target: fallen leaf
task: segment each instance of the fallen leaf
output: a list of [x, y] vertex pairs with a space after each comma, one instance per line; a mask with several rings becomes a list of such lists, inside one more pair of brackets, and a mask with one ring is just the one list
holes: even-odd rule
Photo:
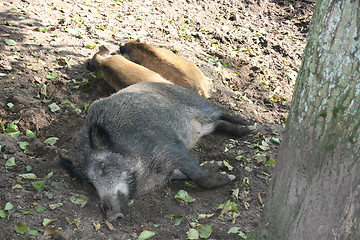
[[199, 214], [197, 218], [199, 220], [208, 219], [214, 216], [214, 213], [210, 214]]
[[39, 192], [40, 192], [44, 191], [45, 185], [45, 181], [41, 180], [41, 181], [32, 182], [32, 186]]
[[59, 138], [55, 137], [49, 137], [51, 138], [46, 138], [48, 139], [44, 140], [44, 143], [46, 143], [52, 146], [55, 145]]
[[111, 223], [109, 221], [105, 220], [104, 223], [107, 225], [108, 229], [112, 231], [115, 230], [115, 229]]
[[27, 226], [26, 225], [21, 223], [17, 223], [14, 228], [15, 231], [20, 234], [24, 234], [29, 230]]
[[156, 235], [156, 233], [148, 230], [144, 230], [140, 235], [138, 239], [139, 240], [145, 240], [150, 238]]
[[[61, 109], [60, 108], [56, 103], [52, 103], [47, 106], [49, 107], [51, 112], [55, 112]], [[47, 94], [42, 94], [45, 95]]]
[[5, 210], [0, 210], [0, 218], [5, 218], [6, 217], [6, 213]]
[[188, 229], [190, 230], [186, 232], [187, 235], [187, 239], [194, 240], [200, 239], [199, 238], [199, 233], [196, 229], [190, 228], [192, 229]]
[[60, 228], [54, 227], [50, 227], [48, 228], [44, 231], [43, 236], [48, 236], [56, 233], [60, 230], [62, 229]]
[[176, 193], [175, 198], [183, 201], [189, 203], [194, 202], [196, 199], [190, 196], [187, 191], [183, 190], [179, 190], [177, 194]]
[[5, 168], [8, 169], [13, 169], [16, 165], [16, 161], [14, 157], [12, 157], [8, 159], [5, 163]]
[[14, 184], [16, 185], [12, 186], [12, 189], [20, 189], [23, 187], [19, 184]]
[[4, 210], [7, 211], [12, 210], [13, 209], [13, 205], [9, 202], [8, 201], [5, 205]]
[[41, 236], [41, 235], [40, 231], [36, 230], [29, 230], [28, 233], [29, 235], [36, 236]]
[[49, 208], [52, 210], [53, 210], [62, 206], [63, 206], [63, 203], [57, 203], [53, 204], [49, 204]]
[[11, 39], [5, 39], [5, 43], [10, 46], [12, 46], [16, 45], [16, 41], [15, 41]]
[[44, 218], [42, 224], [44, 227], [45, 227], [54, 222], [58, 220], [59, 219], [54, 219]]
[[70, 197], [70, 201], [75, 204], [81, 205], [81, 207], [84, 207], [88, 202], [89, 198], [86, 196], [82, 194], [74, 194]]
[[101, 224], [97, 222], [97, 223], [94, 222], [92, 223], [96, 231], [100, 230], [101, 226]]

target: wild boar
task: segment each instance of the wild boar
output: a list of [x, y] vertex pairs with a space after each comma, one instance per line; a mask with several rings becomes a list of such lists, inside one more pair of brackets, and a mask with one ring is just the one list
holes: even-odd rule
[[[106, 98], [99, 99], [91, 104], [83, 130], [79, 132], [80, 146], [84, 161], [79, 164], [84, 174], [93, 185], [97, 191], [106, 219], [112, 221], [125, 215], [130, 200], [140, 195], [160, 188], [170, 181], [176, 179], [190, 179], [203, 188], [214, 188], [222, 186], [233, 180], [235, 176], [220, 172], [221, 164], [214, 162], [200, 166], [198, 162], [192, 155], [190, 150], [198, 141], [201, 137], [216, 131], [222, 131], [237, 136], [242, 136], [253, 131], [254, 127], [249, 125], [248, 121], [233, 115], [211, 103], [206, 99], [192, 91], [174, 84], [147, 82], [142, 82], [130, 86]], [[62, 163], [71, 174], [75, 173], [71, 160], [63, 158]]]
[[110, 50], [104, 46], [100, 46], [99, 50], [87, 64], [87, 69], [90, 71], [100, 71], [101, 74], [106, 82], [117, 91], [128, 86], [142, 81], [170, 83], [169, 81], [165, 79], [155, 72], [148, 69], [147, 68], [128, 60], [120, 55], [110, 55]]
[[120, 49], [121, 54], [130, 60], [160, 74], [161, 76], [175, 84], [182, 86], [186, 88], [192, 89], [201, 95], [206, 98], [210, 98], [210, 84], [208, 79], [198, 67], [193, 63], [181, 57], [166, 49], [153, 46], [136, 40], [137, 41], [130, 41], [121, 46]]

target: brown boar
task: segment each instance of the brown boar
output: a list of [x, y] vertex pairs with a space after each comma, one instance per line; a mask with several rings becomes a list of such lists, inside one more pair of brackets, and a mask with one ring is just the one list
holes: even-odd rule
[[210, 98], [210, 84], [208, 79], [198, 67], [193, 63], [179, 56], [168, 50], [150, 45], [137, 40], [135, 41], [130, 41], [121, 46], [120, 49], [121, 54], [130, 60], [160, 74], [161, 76], [175, 84], [179, 85], [186, 88], [192, 89], [206, 98]]

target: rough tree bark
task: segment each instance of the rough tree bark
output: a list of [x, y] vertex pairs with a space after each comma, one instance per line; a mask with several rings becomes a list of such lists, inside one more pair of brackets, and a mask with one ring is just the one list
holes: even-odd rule
[[318, 0], [313, 17], [312, 23], [303, 57], [303, 62], [298, 76], [291, 108], [277, 162], [267, 200], [256, 239], [291, 240], [305, 240], [360, 239], [360, 80], [360, 0]]

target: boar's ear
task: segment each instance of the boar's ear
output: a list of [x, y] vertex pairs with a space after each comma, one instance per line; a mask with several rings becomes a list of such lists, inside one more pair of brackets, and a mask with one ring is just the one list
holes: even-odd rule
[[105, 57], [109, 55], [110, 54], [110, 50], [106, 47], [103, 45], [102, 44], [99, 48], [99, 52], [98, 52], [101, 56]]
[[90, 147], [93, 149], [107, 149], [111, 147], [112, 145], [111, 141], [110, 136], [106, 130], [102, 127], [97, 125], [93, 125], [89, 130], [88, 132], [89, 136]]
[[140, 38], [138, 38], [137, 37], [136, 42], [141, 42]]

